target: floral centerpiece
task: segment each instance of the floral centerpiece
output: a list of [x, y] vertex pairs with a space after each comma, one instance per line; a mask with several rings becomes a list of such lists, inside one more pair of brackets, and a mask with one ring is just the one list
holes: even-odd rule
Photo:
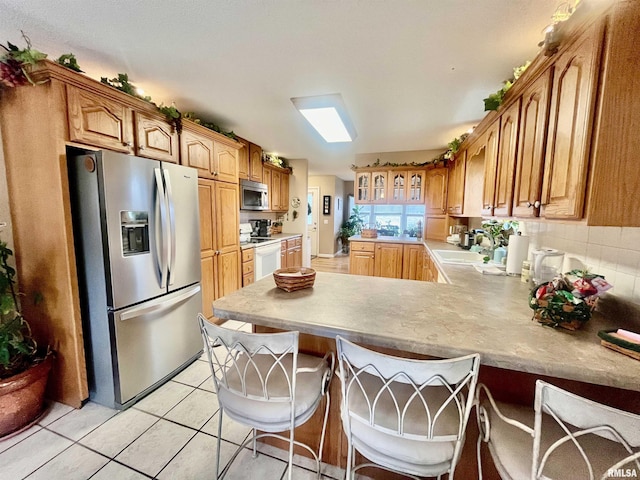
[[592, 311], [595, 309], [597, 300], [600, 295], [613, 287], [601, 275], [593, 274], [580, 270], [573, 270], [564, 275], [560, 275], [549, 282], [536, 286], [529, 295], [529, 305], [534, 311], [534, 319], [545, 325], [565, 328], [571, 330], [577, 330], [591, 318]]

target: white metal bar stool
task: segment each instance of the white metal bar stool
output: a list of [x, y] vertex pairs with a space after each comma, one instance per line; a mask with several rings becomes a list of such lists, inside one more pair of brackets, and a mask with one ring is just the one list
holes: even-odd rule
[[[343, 428], [348, 440], [348, 450], [346, 478], [350, 480], [360, 468], [374, 466], [404, 474], [414, 478], [425, 476], [433, 477], [448, 473], [451, 480], [461, 453], [467, 423], [473, 403], [480, 358], [478, 354], [443, 360], [417, 360], [401, 358], [378, 353], [356, 345], [338, 336], [336, 340], [342, 393], [341, 414]], [[355, 465], [355, 450], [372, 462]]]
[[[329, 409], [329, 385], [334, 365], [334, 355], [331, 351], [323, 358], [298, 353], [298, 332], [289, 332], [270, 334], [256, 334], [226, 329], [210, 323], [200, 314], [199, 321], [219, 403], [219, 415], [217, 448], [216, 479], [224, 477], [242, 448], [252, 442], [254, 458], [257, 454], [256, 440], [265, 437], [275, 437], [288, 442], [288, 478], [292, 479], [292, 468], [294, 444], [303, 447], [313, 455], [317, 465], [318, 479], [320, 475], [322, 452]], [[225, 413], [230, 419], [253, 428], [253, 435], [238, 448], [224, 469], [220, 472], [220, 447], [223, 417]], [[311, 418], [325, 397], [325, 411], [318, 452], [294, 439], [294, 429]], [[277, 433], [289, 430], [288, 436]]]
[[477, 391], [477, 416], [481, 434], [478, 440], [478, 456], [479, 478], [483, 479], [480, 461], [480, 448], [482, 440], [487, 443], [496, 468], [503, 479], [520, 479], [591, 480], [618, 477], [640, 477], [640, 416], [604, 405], [584, 398], [542, 381], [537, 380], [534, 409], [495, 401], [486, 386], [479, 384]]

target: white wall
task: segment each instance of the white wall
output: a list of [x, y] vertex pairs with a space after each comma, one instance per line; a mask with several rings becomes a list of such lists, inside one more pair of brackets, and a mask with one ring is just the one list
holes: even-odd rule
[[628, 227], [599, 227], [562, 223], [550, 223], [527, 221], [521, 223], [523, 234], [530, 236], [530, 250], [543, 247], [556, 249], [566, 252], [564, 267], [565, 271], [575, 268], [587, 268], [591, 272], [603, 275], [613, 287], [608, 293], [640, 305], [640, 228]]

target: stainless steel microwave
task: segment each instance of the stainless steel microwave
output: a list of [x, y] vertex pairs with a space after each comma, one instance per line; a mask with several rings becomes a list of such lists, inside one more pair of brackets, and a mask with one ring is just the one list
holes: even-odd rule
[[240, 205], [241, 210], [269, 210], [269, 203], [268, 188], [266, 184], [245, 180], [241, 180], [240, 185]]

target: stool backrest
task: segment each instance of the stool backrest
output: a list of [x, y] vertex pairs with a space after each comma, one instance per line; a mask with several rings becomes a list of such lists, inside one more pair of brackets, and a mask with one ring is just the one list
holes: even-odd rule
[[205, 347], [211, 368], [215, 388], [220, 400], [224, 397], [219, 394], [222, 389], [233, 394], [258, 400], [290, 402], [294, 401], [298, 348], [298, 332], [287, 332], [271, 334], [257, 334], [228, 329], [210, 323], [200, 314], [199, 319]]
[[[559, 453], [559, 449], [571, 445], [575, 446], [589, 473], [589, 480], [594, 480], [599, 469], [595, 468], [596, 457], [601, 463], [602, 451], [591, 452], [585, 446], [589, 435], [595, 435], [619, 443], [628, 454], [622, 458], [609, 458], [605, 460], [607, 466], [600, 472], [601, 478], [608, 478], [612, 470], [623, 468], [635, 469], [636, 475], [640, 474], [640, 416], [592, 401], [539, 380], [536, 384], [534, 437], [532, 475], [533, 479], [545, 478], [545, 467], [554, 453], [561, 454], [566, 459], [566, 452]], [[565, 435], [548, 446], [542, 447], [541, 442], [544, 427], [543, 413], [548, 415], [558, 423]]]
[[465, 430], [473, 401], [480, 360], [479, 354], [444, 360], [417, 360], [396, 357], [375, 352], [356, 345], [338, 336], [336, 340], [337, 346], [342, 388], [342, 415], [346, 433], [350, 435], [351, 422], [362, 422], [391, 437], [403, 437], [425, 442], [425, 449], [440, 442], [455, 444], [447, 461], [455, 465], [459, 457]]

